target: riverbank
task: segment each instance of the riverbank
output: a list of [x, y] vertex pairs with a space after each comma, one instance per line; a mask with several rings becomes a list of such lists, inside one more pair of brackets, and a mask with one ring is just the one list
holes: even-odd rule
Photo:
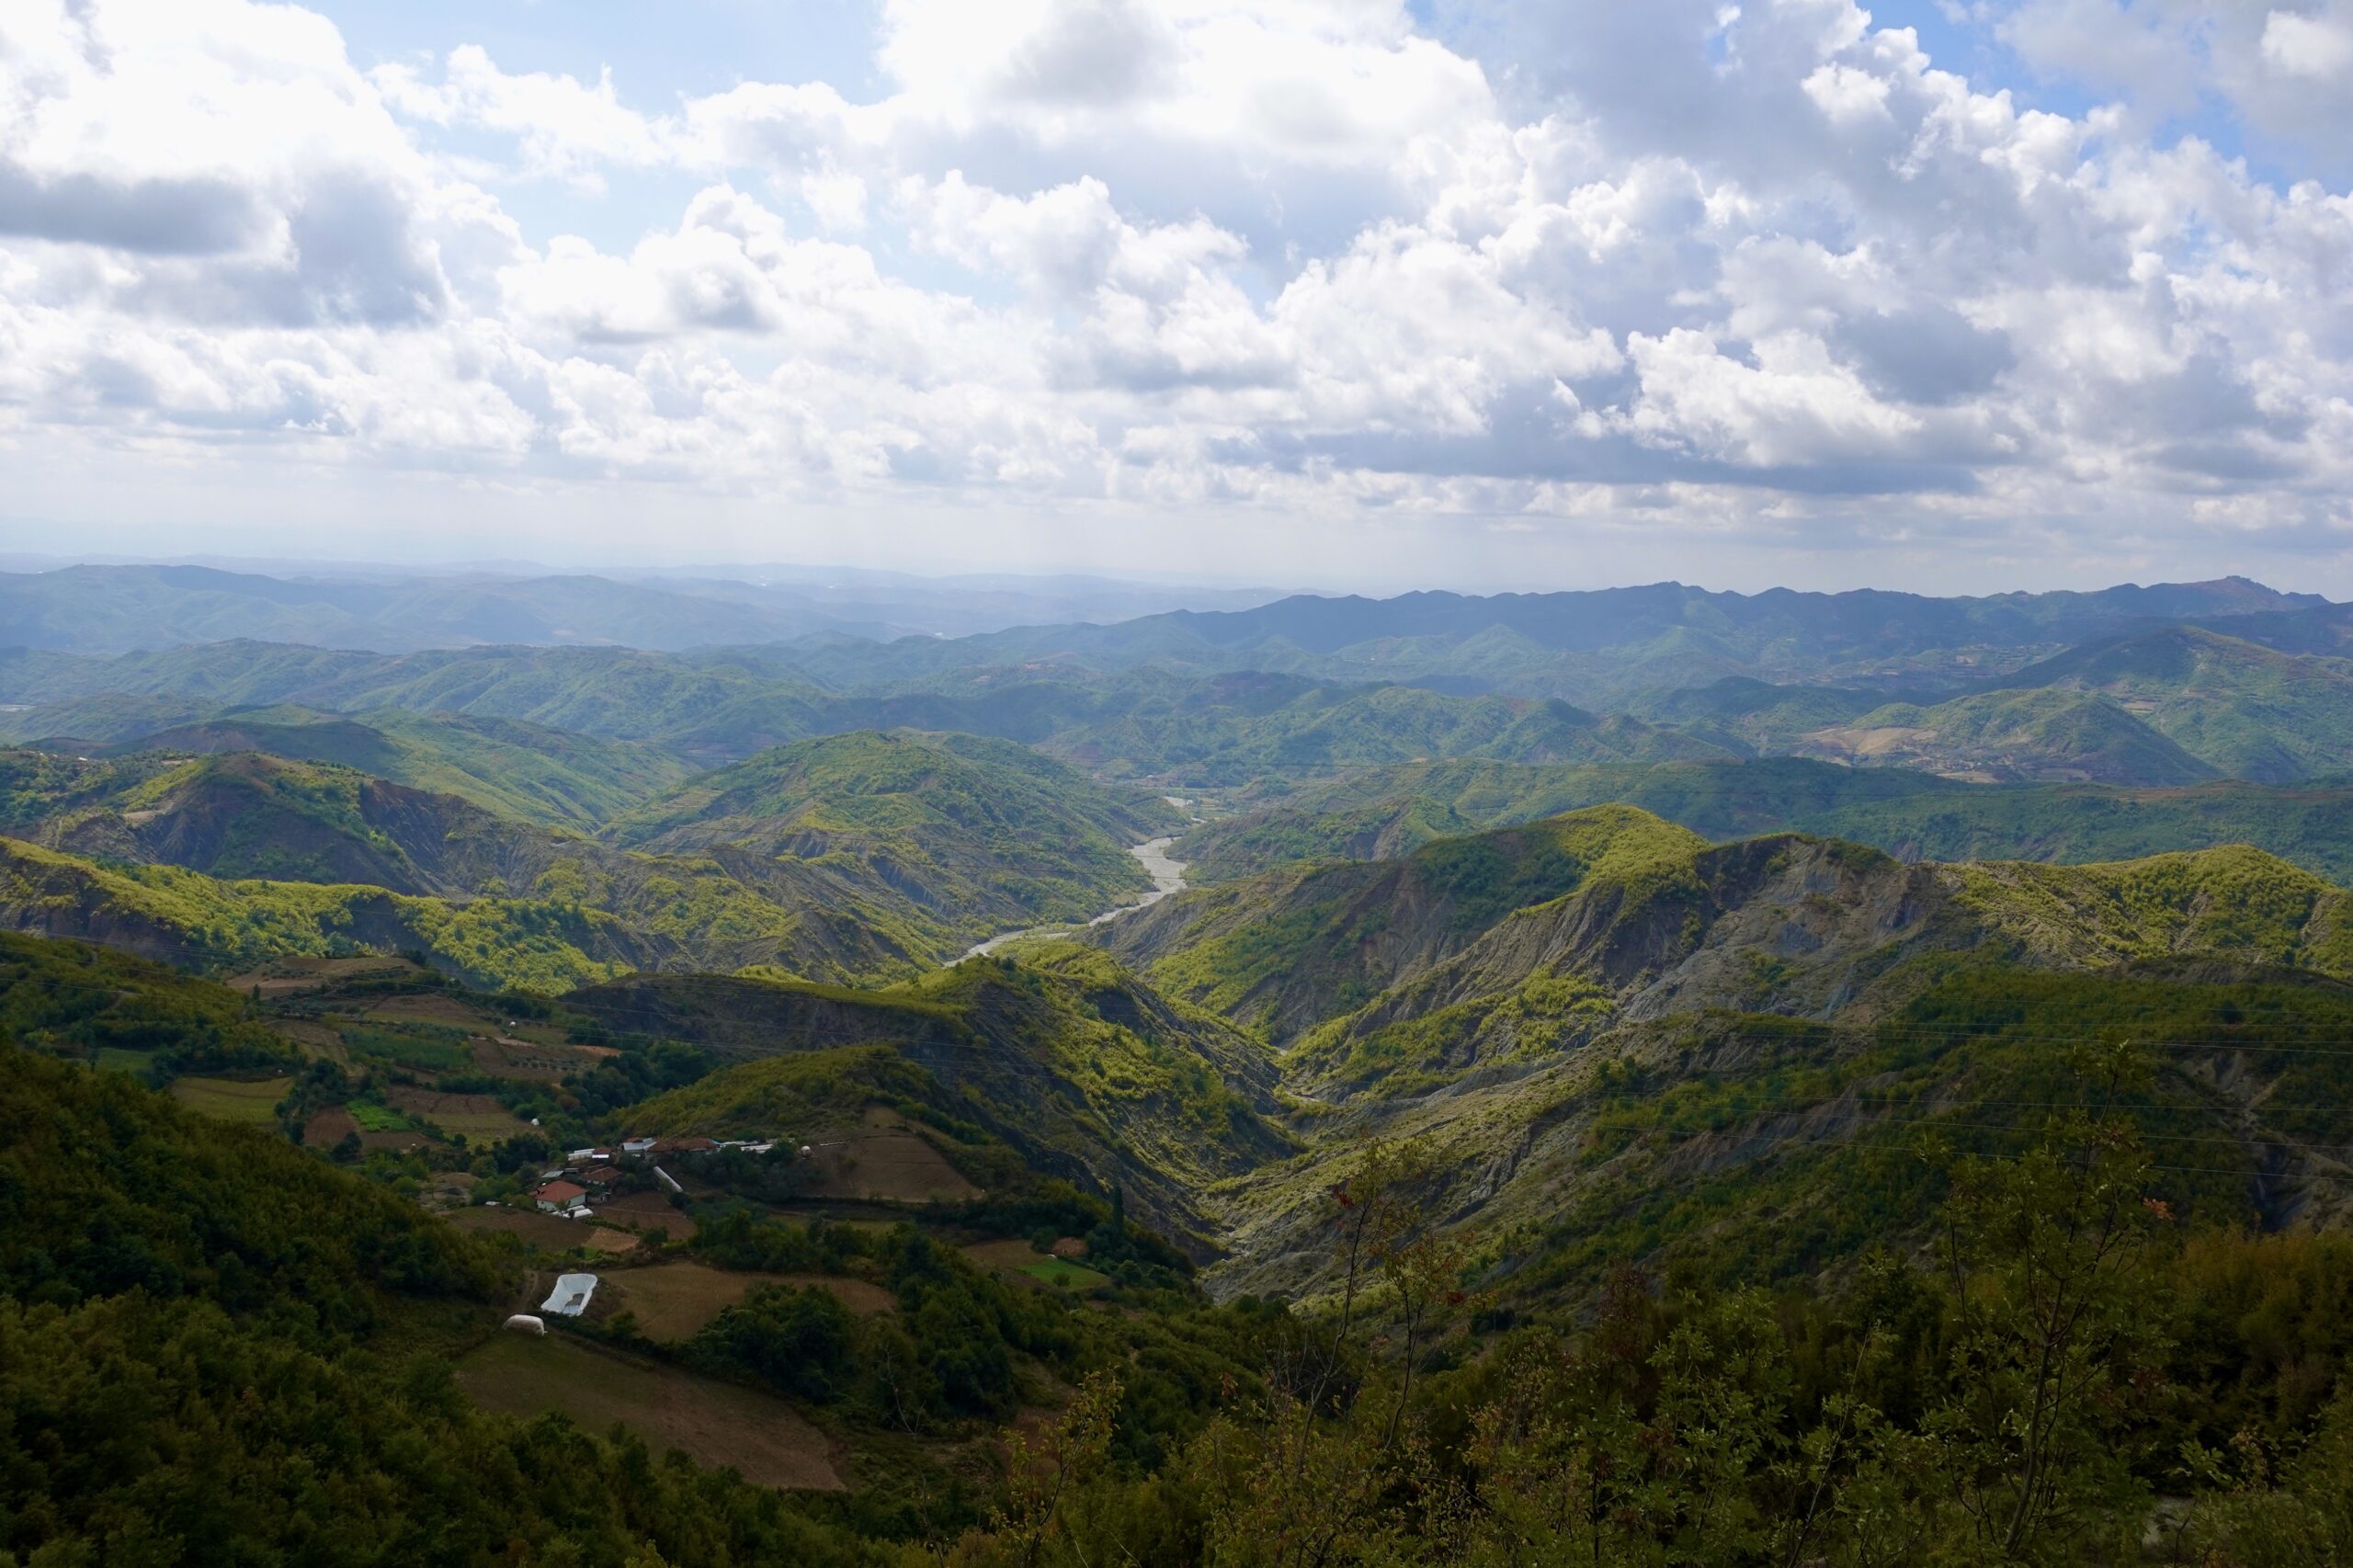
[[1154, 883], [1153, 891], [1135, 902], [1108, 909], [1083, 923], [1040, 926], [1001, 934], [973, 946], [961, 956], [965, 959], [986, 956], [1004, 945], [1017, 940], [1068, 937], [1078, 931], [1099, 926], [1123, 916], [1149, 907], [1188, 886], [1184, 877], [1186, 863], [1174, 860], [1167, 853], [1176, 841], [1174, 836], [1162, 836], [1130, 847], [1128, 852], [1136, 858]]

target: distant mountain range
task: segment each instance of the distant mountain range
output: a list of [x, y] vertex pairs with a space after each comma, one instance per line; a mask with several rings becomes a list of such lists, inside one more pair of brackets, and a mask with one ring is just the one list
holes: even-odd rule
[[1402, 682], [1448, 692], [1561, 698], [1585, 706], [1615, 706], [1633, 696], [1741, 676], [1789, 683], [1839, 683], [1884, 691], [1924, 686], [1956, 687], [2010, 674], [2087, 642], [2177, 624], [2215, 622], [2234, 637], [2261, 641], [2273, 623], [2299, 650], [2329, 644], [2353, 609], [2235, 578], [2208, 583], [1951, 599], [1870, 590], [1828, 595], [1778, 589], [1750, 596], [1668, 584], [1591, 591], [1483, 597], [1426, 592], [1382, 599], [1296, 596], [1242, 611], [1175, 611], [1111, 625], [1022, 628], [957, 640], [898, 640], [881, 651], [835, 636], [810, 639], [787, 651], [794, 668], [829, 685], [915, 679], [962, 667], [1063, 663], [1110, 672], [1152, 663], [1201, 670], [1283, 672], [1328, 680]]
[[1264, 591], [1159, 586], [1076, 576], [926, 579], [893, 574], [745, 567], [746, 575], [354, 572], [278, 575], [200, 565], [75, 565], [40, 573], [0, 573], [0, 645], [108, 655], [242, 639], [389, 653], [497, 644], [622, 646], [663, 650], [783, 642], [821, 633], [865, 639], [957, 636], [1029, 623], [1127, 618], [1178, 607], [1238, 608], [1268, 597]]

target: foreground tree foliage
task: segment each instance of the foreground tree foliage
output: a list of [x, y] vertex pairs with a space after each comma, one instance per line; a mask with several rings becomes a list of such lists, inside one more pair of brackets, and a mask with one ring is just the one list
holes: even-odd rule
[[2250, 1568], [2353, 1562], [2353, 1381], [2343, 1375], [2353, 1330], [2353, 1246], [2335, 1237], [2179, 1236], [2165, 1204], [2146, 1197], [2150, 1164], [2126, 1127], [2073, 1115], [2024, 1157], [1959, 1162], [1934, 1267], [1879, 1255], [1836, 1298], [1773, 1297], [1754, 1289], [1677, 1295], [1624, 1269], [1583, 1323], [1512, 1328], [1483, 1346], [1461, 1331], [1477, 1300], [1438, 1281], [1461, 1261], [1411, 1210], [1412, 1151], [1375, 1150], [1331, 1204], [1341, 1284], [1327, 1311], [1271, 1348], [1268, 1394], [1229, 1410], [1156, 1473], [1126, 1472], [1104, 1459], [1104, 1392], [1091, 1388], [1044, 1435], [1015, 1446], [1011, 1506], [953, 1553], [965, 1564], [1197, 1562], [1290, 1567], [1443, 1562], [1482, 1565], [2197, 1563]]
[[452, 1384], [445, 1353], [453, 1326], [483, 1319], [498, 1287], [498, 1266], [485, 1249], [395, 1197], [260, 1131], [207, 1123], [131, 1081], [0, 1043], [0, 1563], [41, 1568], [161, 1568], [193, 1562], [321, 1564], [855, 1562], [876, 1553], [783, 1496], [547, 1418], [521, 1424], [477, 1413]]
[[11, 1046], [0, 1062], [0, 1553], [2, 1564], [335, 1563], [689, 1564], [878, 1562], [1563, 1565], [2153, 1563], [2271, 1568], [2353, 1562], [2353, 1244], [2327, 1234], [2257, 1235], [2189, 1226], [2150, 1192], [2157, 1172], [2127, 1124], [2071, 1111], [2021, 1155], [1949, 1160], [1949, 1190], [1929, 1246], [1867, 1255], [1814, 1294], [1679, 1287], [1623, 1268], [1584, 1307], [1518, 1322], [1453, 1235], [1428, 1223], [1418, 1147], [1372, 1145], [1324, 1199], [1336, 1288], [1310, 1311], [1245, 1301], [1213, 1309], [1175, 1284], [1131, 1292], [1112, 1312], [1006, 1289], [910, 1227], [880, 1233], [718, 1216], [696, 1249], [712, 1262], [801, 1269], [858, 1265], [888, 1283], [900, 1310], [860, 1321], [823, 1292], [781, 1286], [751, 1293], [680, 1354], [890, 1440], [996, 1456], [995, 1502], [961, 1536], [919, 1506], [779, 1494], [550, 1416], [522, 1423], [474, 1410], [449, 1378], [450, 1351], [496, 1320], [497, 1256], [384, 1191], [261, 1131], [207, 1124], [134, 1082]]

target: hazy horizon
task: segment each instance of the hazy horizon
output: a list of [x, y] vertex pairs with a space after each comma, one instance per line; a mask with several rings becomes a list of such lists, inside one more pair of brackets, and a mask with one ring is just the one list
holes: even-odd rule
[[2224, 6], [2174, 0], [1769, 0], [1755, 5], [1054, 0], [638, 7], [28, 0], [0, 29], [0, 547], [119, 554], [540, 560], [629, 568], [783, 559], [937, 572], [1130, 574], [1376, 593], [1701, 579], [1711, 586], [1986, 592], [2233, 574], [2353, 596], [2353, 0]]
[[1157, 590], [1175, 597], [1190, 592], [1259, 604], [1293, 597], [1387, 599], [1412, 593], [1449, 593], [1473, 597], [1569, 592], [1605, 592], [1669, 585], [1749, 597], [1776, 591], [1830, 594], [1880, 591], [1951, 599], [2166, 586], [2237, 578], [2288, 596], [2317, 591], [2240, 573], [2224, 573], [2210, 578], [2117, 579], [2077, 585], [2043, 584], [1972, 592], [1906, 588], [1874, 583], [1831, 588], [1805, 588], [1784, 583], [1729, 587], [1684, 576], [1585, 584], [1457, 586], [1430, 583], [1369, 588], [1303, 583], [1279, 585], [1209, 574], [1157, 573], [1142, 570], [967, 572], [858, 565], [822, 561], [642, 562], [586, 561], [574, 562], [489, 558], [396, 561], [348, 558], [307, 558], [211, 553], [56, 553], [0, 550], [0, 574], [35, 574], [76, 567], [191, 566], [278, 579], [333, 581], [345, 577], [522, 579], [581, 575], [622, 580], [700, 580], [754, 585], [782, 575], [776, 586], [884, 586], [893, 582], [948, 589], [997, 585], [1066, 584]]

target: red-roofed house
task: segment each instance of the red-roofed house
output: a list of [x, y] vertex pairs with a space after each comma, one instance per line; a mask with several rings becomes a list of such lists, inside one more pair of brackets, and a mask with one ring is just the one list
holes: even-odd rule
[[543, 1184], [533, 1192], [533, 1199], [539, 1208], [549, 1212], [562, 1214], [581, 1204], [587, 1196], [586, 1188], [569, 1181], [552, 1180]]

